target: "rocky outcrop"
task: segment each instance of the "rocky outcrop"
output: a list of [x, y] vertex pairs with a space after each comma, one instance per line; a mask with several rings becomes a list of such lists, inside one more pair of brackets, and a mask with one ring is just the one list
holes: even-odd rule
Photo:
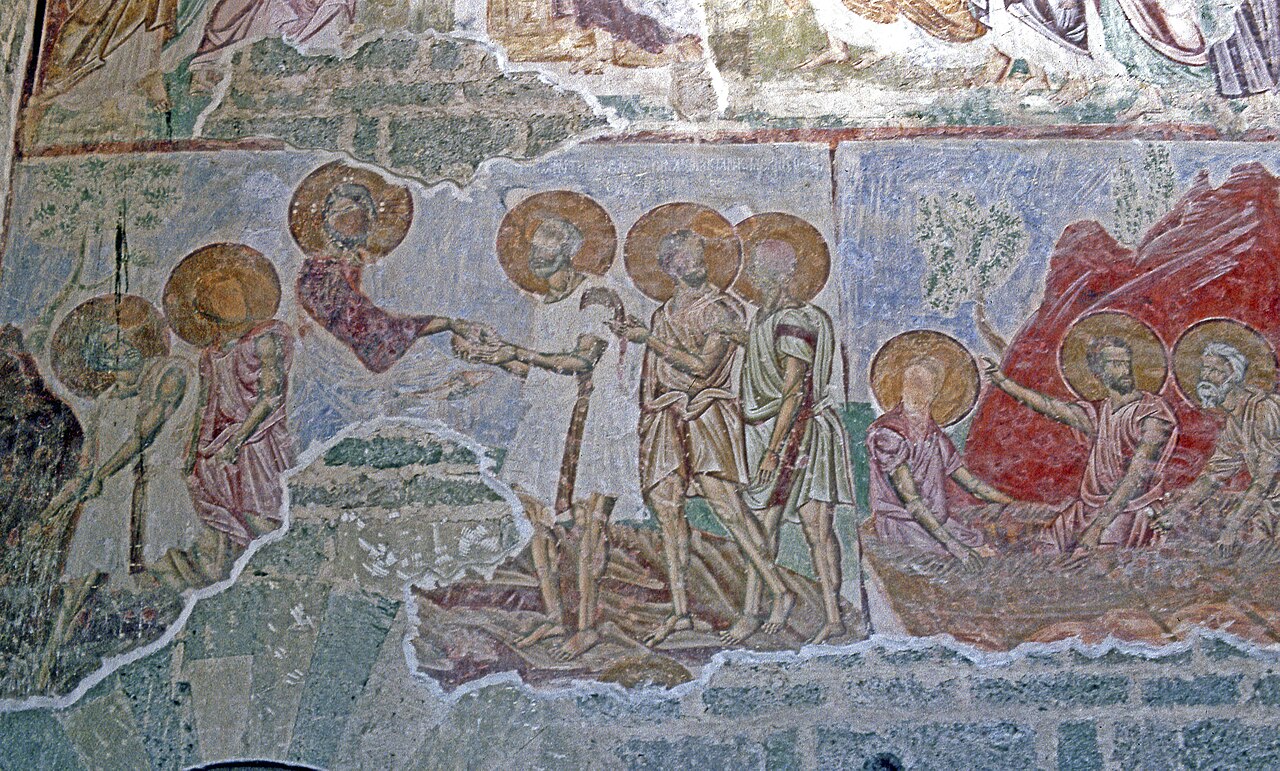
[[[1221, 186], [1213, 187], [1203, 171], [1173, 209], [1153, 226], [1134, 250], [1123, 247], [1097, 222], [1077, 222], [1064, 230], [1051, 257], [1043, 302], [1007, 347], [1003, 370], [1019, 382], [1061, 398], [1075, 398], [1068, 389], [1058, 365], [1058, 350], [1068, 327], [1084, 314], [1108, 310], [1128, 313], [1150, 325], [1170, 350], [1186, 328], [1203, 319], [1228, 317], [1258, 329], [1277, 349], [1280, 340], [1280, 180], [1259, 162], [1236, 166]], [[979, 405], [966, 450], [968, 464], [974, 471], [1022, 499], [1054, 502], [1076, 495], [1086, 451], [1070, 429], [1031, 414], [1002, 393], [988, 388]], [[1165, 482], [1175, 488], [1188, 482], [1200, 470], [1220, 428], [1214, 419], [1184, 398], [1170, 376], [1161, 392], [1175, 409], [1181, 433]]]

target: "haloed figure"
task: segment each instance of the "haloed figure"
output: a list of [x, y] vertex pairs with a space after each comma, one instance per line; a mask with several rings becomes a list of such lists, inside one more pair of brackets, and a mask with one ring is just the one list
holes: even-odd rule
[[1229, 497], [1218, 543], [1228, 546], [1255, 536], [1274, 539], [1280, 532], [1280, 421], [1280, 397], [1246, 383], [1246, 377], [1250, 364], [1248, 357], [1238, 348], [1224, 341], [1214, 341], [1204, 345], [1195, 391], [1202, 407], [1224, 413], [1227, 421], [1218, 435], [1212, 454], [1197, 479], [1176, 499], [1169, 512], [1161, 518], [1165, 526], [1175, 525], [1199, 511], [1223, 485], [1243, 471], [1248, 474], [1251, 483], [1242, 495]]
[[[499, 338], [494, 330], [475, 324], [454, 338], [454, 349], [466, 360], [499, 367], [523, 379], [521, 401], [528, 405], [503, 464], [503, 476], [515, 489], [533, 529], [530, 549], [547, 618], [515, 644], [524, 649], [549, 638], [566, 638], [554, 651], [559, 659], [573, 659], [596, 645], [600, 620], [599, 583], [608, 564], [608, 522], [616, 509], [640, 510], [634, 441], [610, 432], [611, 415], [627, 397], [627, 385], [615, 368], [598, 366], [607, 347], [606, 330], [591, 301], [590, 291], [605, 291], [601, 281], [616, 252], [616, 238], [589, 239], [586, 233], [613, 229], [604, 210], [586, 196], [566, 190], [534, 194], [509, 211], [497, 243], [501, 261], [514, 283], [537, 297], [523, 345]], [[572, 520], [577, 554], [577, 618], [572, 635], [565, 626], [558, 560], [567, 536], [564, 525]], [[507, 227], [530, 213], [539, 220], [524, 227]]]
[[947, 553], [971, 566], [986, 553], [982, 533], [966, 524], [952, 511], [945, 485], [948, 477], [981, 500], [1004, 505], [1013, 499], [974, 476], [965, 466], [951, 439], [945, 434], [934, 417], [947, 372], [946, 366], [933, 356], [920, 356], [909, 362], [901, 373], [901, 402], [870, 425], [866, 440], [871, 470], [870, 502], [878, 538]]
[[363, 268], [381, 256], [370, 240], [378, 221], [378, 207], [369, 188], [359, 183], [349, 182], [334, 186], [325, 198], [320, 223], [324, 248], [308, 256], [299, 275], [297, 289], [299, 301], [308, 314], [350, 349], [368, 370], [383, 373], [401, 359], [419, 338], [456, 328], [454, 321], [442, 316], [397, 314], [382, 309], [365, 295], [361, 287]]
[[[854, 504], [849, 452], [838, 414], [827, 394], [833, 367], [835, 339], [832, 321], [823, 309], [795, 296], [792, 285], [797, 272], [797, 250], [787, 241], [765, 238], [748, 250], [745, 269], [761, 303], [749, 327], [742, 377], [741, 397], [746, 428], [747, 459], [752, 478], [745, 497], [750, 507], [760, 511], [766, 542], [766, 557], [776, 558], [783, 516], [800, 523], [822, 591], [825, 622], [810, 642], [821, 643], [844, 632], [838, 594], [841, 583], [841, 553], [834, 527], [835, 506]], [[742, 618], [724, 634], [728, 642], [740, 642], [758, 629], [763, 586], [757, 573], [750, 571]]]
[[237, 274], [209, 270], [195, 280], [194, 310], [212, 329], [212, 339], [201, 353], [199, 416], [188, 453], [189, 484], [198, 515], [206, 527], [197, 544], [198, 566], [212, 582], [224, 578], [230, 568], [226, 561], [248, 546], [252, 539], [279, 526], [283, 493], [281, 475], [293, 462], [293, 448], [286, 421], [287, 379], [294, 338], [288, 327], [273, 318], [257, 318], [251, 311], [246, 285]]
[[123, 296], [121, 319], [138, 318], [135, 307], [147, 310], [141, 323], [108, 323], [92, 327], [83, 339], [82, 361], [90, 377], [111, 383], [96, 395], [80, 475], [64, 488], [48, 509], [52, 515], [68, 504], [82, 501], [64, 572], [78, 579], [98, 571], [109, 574], [112, 585], [125, 586], [130, 578], [159, 561], [171, 549], [185, 546], [197, 520], [182, 480], [181, 449], [191, 427], [194, 398], [186, 398], [191, 375], [187, 363], [167, 355], [167, 331], [157, 311], [140, 298]]
[[795, 595], [786, 588], [779, 569], [764, 551], [765, 537], [760, 524], [743, 503], [738, 486], [748, 478], [743, 464], [742, 411], [730, 388], [735, 349], [731, 334], [741, 334], [744, 314], [738, 303], [708, 280], [705, 237], [684, 228], [663, 236], [658, 245], [657, 266], [674, 281], [674, 293], [654, 312], [650, 328], [632, 316], [611, 325], [618, 336], [647, 346], [641, 383], [640, 470], [643, 494], [660, 521], [672, 603], [672, 614], [646, 641], [653, 646], [677, 631], [693, 628], [686, 583], [690, 556], [690, 528], [684, 512], [686, 499], [701, 493], [723, 523], [752, 568], [761, 576], [773, 597], [773, 607], [762, 629], [770, 634], [781, 630], [795, 604]]

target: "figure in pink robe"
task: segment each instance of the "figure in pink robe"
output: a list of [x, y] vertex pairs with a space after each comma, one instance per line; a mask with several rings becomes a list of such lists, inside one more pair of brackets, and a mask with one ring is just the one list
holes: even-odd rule
[[977, 548], [983, 544], [983, 534], [953, 515], [947, 491], [947, 479], [963, 467], [963, 461], [951, 440], [930, 417], [917, 427], [909, 423], [902, 406], [898, 406], [872, 423], [868, 429], [866, 440], [870, 470], [869, 501], [877, 536], [886, 541], [905, 544], [943, 554], [947, 553], [940, 542], [923, 527], [910, 512], [890, 479], [891, 472], [905, 462], [920, 498], [937, 521], [963, 545]]
[[[198, 516], [207, 527], [225, 534], [235, 544], [244, 548], [257, 534], [250, 525], [250, 516], [276, 523], [281, 522], [282, 473], [294, 463], [294, 451], [286, 420], [287, 372], [292, 358], [293, 336], [287, 325], [273, 319], [258, 325], [229, 345], [210, 345], [203, 350], [198, 368], [205, 396], [195, 448], [195, 463], [188, 482]], [[274, 335], [273, 348], [281, 353], [283, 377], [277, 387], [279, 392], [270, 411], [241, 443], [232, 460], [228, 446], [236, 440], [262, 398], [263, 362], [259, 357], [260, 339]]]
[[[1068, 506], [1050, 525], [1046, 532], [1046, 543], [1060, 551], [1068, 551], [1110, 499], [1125, 478], [1131, 460], [1137, 453], [1143, 437], [1144, 421], [1152, 418], [1176, 427], [1177, 421], [1169, 405], [1158, 395], [1142, 392], [1139, 398], [1115, 409], [1109, 399], [1096, 402], [1081, 401], [1076, 404], [1085, 414], [1092, 428], [1093, 439], [1081, 484], [1079, 498]], [[1130, 500], [1117, 517], [1102, 531], [1099, 545], [1130, 548], [1150, 545], [1157, 532], [1150, 526], [1155, 514], [1152, 505], [1164, 495], [1163, 472], [1175, 448], [1177, 432], [1175, 427], [1161, 452], [1151, 477], [1151, 483]]]
[[368, 249], [368, 238], [378, 218], [379, 209], [368, 187], [355, 183], [344, 183], [336, 186], [326, 197], [322, 224], [326, 237], [326, 247], [308, 255], [299, 274], [296, 287], [298, 301], [307, 314], [351, 350], [365, 368], [374, 373], [385, 372], [404, 357], [419, 338], [444, 331], [465, 329], [464, 324], [441, 316], [401, 314], [383, 309], [364, 293], [361, 285], [364, 267], [379, 256]]

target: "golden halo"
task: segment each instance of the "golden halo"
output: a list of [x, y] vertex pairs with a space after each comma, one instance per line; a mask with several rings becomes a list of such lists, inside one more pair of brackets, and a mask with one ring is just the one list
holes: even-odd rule
[[937, 361], [946, 374], [931, 412], [935, 422], [945, 427], [961, 420], [973, 407], [979, 394], [979, 375], [975, 360], [963, 344], [948, 335], [930, 330], [912, 330], [895, 336], [883, 345], [872, 360], [870, 371], [870, 381], [873, 394], [883, 410], [888, 411], [900, 404], [903, 384], [903, 373], [914, 360], [927, 357]]
[[[744, 263], [750, 256], [752, 249], [762, 241], [771, 239], [786, 242], [794, 248], [797, 256], [797, 267], [789, 282], [792, 297], [806, 302], [813, 299], [825, 285], [830, 272], [830, 254], [826, 241], [818, 230], [806, 220], [791, 214], [773, 212], [754, 215], [737, 224], [736, 228], [742, 243]], [[762, 301], [759, 290], [753, 283], [744, 268], [739, 274], [734, 286], [736, 292], [747, 301], [759, 305]]]
[[219, 322], [211, 317], [218, 315], [218, 307], [207, 307], [212, 300], [209, 296], [201, 297], [204, 313], [196, 308], [197, 297], [212, 279], [229, 279], [238, 284], [247, 314], [246, 322], [259, 322], [273, 317], [278, 309], [281, 297], [280, 281], [274, 265], [258, 251], [242, 244], [219, 243], [204, 246], [188, 255], [174, 268], [164, 288], [163, 304], [168, 322], [176, 334], [185, 341], [197, 347], [206, 346], [214, 340]]
[[617, 247], [616, 229], [609, 215], [601, 205], [584, 194], [564, 190], [538, 193], [520, 202], [504, 216], [497, 235], [496, 248], [500, 263], [510, 280], [523, 289], [537, 295], [545, 295], [549, 288], [546, 280], [535, 276], [530, 270], [528, 262], [534, 231], [549, 217], [557, 217], [574, 225], [583, 236], [582, 245], [571, 259], [572, 267], [580, 272], [598, 275], [606, 273], [613, 261]]
[[94, 398], [115, 383], [116, 372], [96, 370], [86, 359], [86, 348], [91, 338], [112, 329], [118, 329], [120, 340], [136, 348], [144, 360], [169, 354], [168, 328], [158, 309], [140, 296], [108, 294], [92, 298], [78, 305], [62, 319], [55, 331], [51, 347], [51, 362], [55, 375], [68, 388], [81, 397]]
[[413, 213], [413, 198], [408, 188], [391, 183], [375, 172], [347, 165], [337, 160], [313, 170], [298, 186], [290, 203], [289, 224], [293, 238], [305, 254], [314, 255], [331, 251], [331, 240], [324, 228], [324, 213], [328, 197], [337, 185], [353, 184], [362, 186], [369, 191], [375, 205], [375, 217], [362, 250], [370, 259], [385, 256], [404, 240], [412, 223]]
[[631, 228], [627, 235], [624, 247], [624, 260], [627, 272], [638, 289], [651, 299], [663, 302], [671, 297], [675, 288], [674, 280], [659, 268], [657, 258], [659, 244], [664, 237], [680, 230], [690, 230], [706, 239], [705, 256], [708, 280], [718, 288], [725, 289], [732, 285], [738, 273], [741, 262], [742, 248], [735, 228], [719, 213], [701, 204], [682, 202], [660, 205], [643, 215]]
[[1269, 342], [1256, 330], [1238, 321], [1227, 319], [1208, 319], [1196, 323], [1183, 332], [1173, 349], [1173, 365], [1175, 380], [1184, 397], [1193, 405], [1200, 407], [1201, 403], [1196, 394], [1202, 354], [1206, 345], [1212, 342], [1222, 342], [1233, 346], [1245, 356], [1248, 362], [1245, 380], [1247, 384], [1265, 391], [1272, 391], [1276, 385], [1277, 369], [1276, 355]]
[[1148, 325], [1125, 313], [1104, 311], [1086, 316], [1076, 321], [1065, 335], [1059, 354], [1059, 365], [1063, 376], [1073, 392], [1086, 401], [1096, 401], [1106, 397], [1106, 389], [1088, 368], [1086, 357], [1087, 348], [1092, 341], [1101, 337], [1116, 337], [1126, 341], [1131, 346], [1134, 378], [1136, 389], [1152, 393], [1159, 393], [1167, 377], [1167, 359], [1164, 346], [1156, 334]]

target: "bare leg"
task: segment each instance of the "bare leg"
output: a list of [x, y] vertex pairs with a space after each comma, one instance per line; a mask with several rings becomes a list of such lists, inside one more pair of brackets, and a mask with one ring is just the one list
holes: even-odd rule
[[761, 629], [767, 634], [775, 634], [782, 629], [795, 603], [795, 595], [787, 590], [776, 565], [765, 553], [766, 536], [760, 522], [749, 512], [743, 503], [735, 485], [719, 478], [704, 475], [698, 478], [708, 502], [753, 567], [758, 571], [774, 598], [770, 615]]
[[832, 637], [843, 633], [845, 629], [840, 612], [838, 594], [842, 579], [840, 545], [834, 530], [834, 504], [820, 501], [809, 501], [799, 509], [803, 533], [808, 543], [813, 564], [822, 590], [825, 620], [825, 624], [809, 642], [815, 644], [820, 644]]
[[989, 60], [976, 75], [968, 79], [967, 85], [974, 86], [997, 85], [1005, 83], [1013, 69], [1014, 61], [1011, 57], [997, 50], [993, 49]]
[[683, 510], [685, 500], [684, 483], [678, 476], [672, 475], [661, 481], [648, 492], [647, 501], [658, 517], [668, 573], [668, 584], [672, 599], [672, 614], [643, 642], [651, 647], [659, 644], [673, 632], [684, 629], [692, 629], [693, 625], [689, 612], [686, 578], [690, 556], [690, 529]]
[[598, 608], [599, 584], [607, 565], [609, 544], [607, 526], [616, 499], [594, 493], [586, 504], [575, 508], [575, 517], [582, 534], [579, 544], [578, 565], [578, 586], [580, 598], [578, 613], [577, 632], [564, 643], [557, 652], [557, 657], [563, 660], [575, 658], [595, 645], [600, 640], [596, 628]]
[[[759, 617], [763, 600], [763, 585], [759, 573], [750, 568], [747, 572], [747, 583], [742, 614], [732, 626], [721, 633], [722, 640], [727, 644], [738, 644], [746, 640], [758, 630], [761, 625]], [[776, 506], [765, 510], [762, 522], [765, 538], [765, 554], [772, 561], [776, 561], [779, 546], [781, 521], [784, 507]]]
[[559, 588], [558, 551], [554, 535], [554, 516], [551, 510], [536, 499], [524, 494], [519, 494], [525, 513], [533, 527], [533, 533], [530, 545], [531, 552], [547, 619], [529, 634], [517, 641], [516, 647], [525, 648], [549, 637], [565, 636], [566, 632], [563, 622], [563, 610]]
[[36, 678], [36, 685], [39, 690], [44, 691], [48, 690], [52, 684], [53, 673], [58, 651], [71, 635], [71, 626], [74, 618], [84, 606], [89, 596], [107, 580], [107, 574], [96, 571], [78, 580], [74, 580], [65, 585], [60, 609], [53, 628], [45, 643], [42, 653], [40, 666]]
[[215, 583], [226, 577], [229, 573], [229, 566], [227, 562], [229, 547], [229, 539], [226, 534], [212, 528], [204, 527], [198, 537], [194, 548], [196, 565], [205, 576], [208, 583]]

